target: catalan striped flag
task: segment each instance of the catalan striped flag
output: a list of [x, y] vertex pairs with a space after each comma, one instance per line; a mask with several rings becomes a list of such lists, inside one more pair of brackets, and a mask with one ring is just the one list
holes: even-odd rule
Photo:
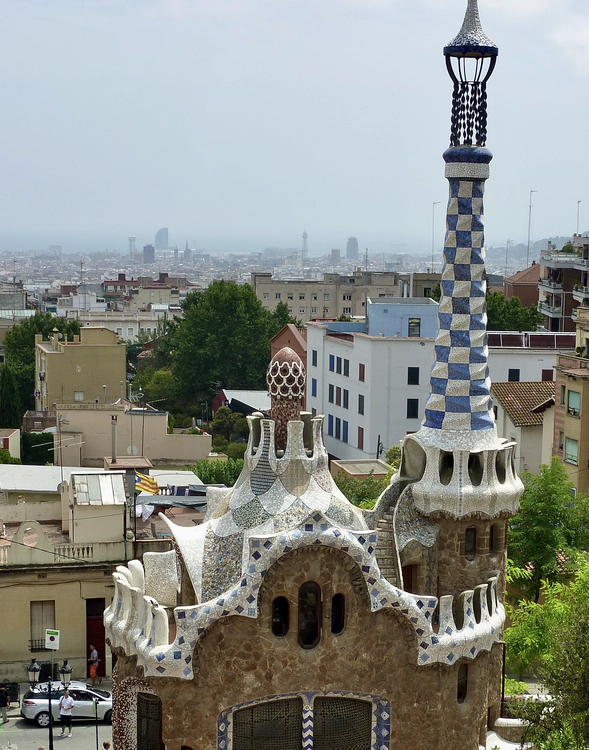
[[155, 495], [159, 494], [159, 488], [156, 479], [148, 475], [142, 474], [136, 471], [135, 474], [135, 490], [138, 492], [146, 492]]

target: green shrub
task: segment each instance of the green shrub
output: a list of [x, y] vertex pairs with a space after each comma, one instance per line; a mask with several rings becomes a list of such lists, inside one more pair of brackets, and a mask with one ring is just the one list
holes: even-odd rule
[[244, 463], [243, 459], [228, 458], [228, 461], [210, 460], [204, 459], [189, 467], [193, 471], [194, 471], [204, 484], [223, 484], [229, 487], [233, 486], [237, 480], [243, 468]]

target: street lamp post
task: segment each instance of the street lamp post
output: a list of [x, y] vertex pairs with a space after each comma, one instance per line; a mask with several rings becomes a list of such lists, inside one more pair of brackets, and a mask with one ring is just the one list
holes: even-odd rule
[[506, 243], [505, 265], [504, 276], [504, 294], [505, 292], [505, 282], [507, 278], [508, 268], [508, 256], [509, 244], [512, 242], [509, 238]]
[[576, 230], [577, 235], [579, 235], [580, 217], [580, 205], [582, 201], [578, 199], [577, 204], [577, 219]]
[[530, 190], [529, 214], [528, 229], [527, 253], [526, 260], [526, 268], [529, 267], [530, 244], [531, 238], [531, 230], [532, 208], [532, 194], [539, 192], [536, 190]]

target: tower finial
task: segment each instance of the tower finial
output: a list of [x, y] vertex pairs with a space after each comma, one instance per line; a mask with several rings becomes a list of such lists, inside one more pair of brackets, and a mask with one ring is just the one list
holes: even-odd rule
[[448, 72], [454, 83], [452, 110], [451, 146], [485, 146], [487, 133], [487, 105], [486, 84], [494, 69], [499, 48], [484, 34], [480, 21], [477, 0], [468, 0], [468, 5], [463, 25], [459, 33], [444, 49]]
[[287, 425], [288, 421], [300, 419], [305, 383], [305, 370], [301, 359], [297, 353], [289, 347], [283, 347], [272, 359], [267, 371], [267, 381], [268, 389], [271, 400], [271, 415], [275, 422], [275, 445], [277, 450], [285, 450], [287, 439]]

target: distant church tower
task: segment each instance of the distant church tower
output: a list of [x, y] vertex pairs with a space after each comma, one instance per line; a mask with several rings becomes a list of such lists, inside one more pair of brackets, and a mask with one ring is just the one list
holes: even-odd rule
[[[251, 414], [243, 469], [234, 487], [208, 487], [205, 520], [197, 526], [178, 525], [161, 513], [172, 542], [116, 568], [113, 599], [104, 615], [106, 639], [118, 659], [113, 672], [113, 750], [419, 750], [479, 750], [500, 712], [507, 520], [516, 512], [523, 486], [514, 469], [514, 442], [499, 439], [493, 419], [487, 361], [482, 199], [492, 154], [486, 150], [486, 84], [495, 64], [498, 49], [481, 31], [476, 0], [470, 0], [461, 33], [444, 50], [454, 84], [451, 145], [444, 155], [450, 188], [435, 361], [423, 427], [403, 440], [400, 469], [372, 510], [361, 510], [349, 502], [333, 481], [323, 440], [323, 418], [301, 410], [307, 372], [299, 356], [287, 346], [274, 356], [266, 372], [271, 412]], [[476, 77], [463, 77], [470, 63], [476, 67]]]

